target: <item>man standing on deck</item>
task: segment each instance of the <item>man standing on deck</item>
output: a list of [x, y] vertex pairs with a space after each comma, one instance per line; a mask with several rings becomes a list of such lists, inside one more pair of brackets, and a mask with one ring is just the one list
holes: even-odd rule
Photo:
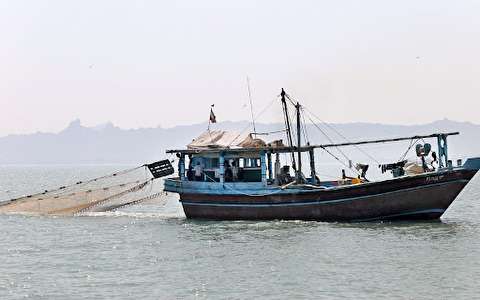
[[238, 170], [237, 161], [234, 160], [232, 163], [232, 169], [233, 181], [238, 181]]
[[203, 181], [203, 169], [200, 163], [201, 162], [197, 162], [196, 166], [194, 167], [195, 177], [195, 181]]

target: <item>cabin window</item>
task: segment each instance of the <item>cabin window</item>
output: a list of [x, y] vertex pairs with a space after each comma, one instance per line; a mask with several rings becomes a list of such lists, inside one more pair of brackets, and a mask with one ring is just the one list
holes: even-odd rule
[[242, 166], [241, 164], [241, 167], [252, 168], [256, 168], [260, 167], [260, 159], [258, 158], [246, 158], [242, 160], [244, 160], [244, 165]]
[[236, 161], [238, 161], [238, 170], [235, 170], [234, 180], [242, 182], [260, 182], [261, 178], [260, 159], [258, 158], [240, 158]]
[[219, 158], [212, 158], [211, 161], [211, 168], [218, 168], [219, 166]]
[[[260, 158], [227, 158], [225, 161], [225, 182], [261, 182], [261, 177]], [[187, 173], [188, 180], [198, 180], [195, 176], [195, 168], [198, 162], [200, 164], [203, 176], [202, 181], [213, 181], [217, 182], [220, 181], [219, 170], [219, 157], [193, 157]]]
[[203, 166], [205, 165], [205, 163], [203, 159], [204, 158], [198, 157], [193, 157], [190, 161], [190, 165], [193, 166], [197, 166], [195, 165], [199, 164]]

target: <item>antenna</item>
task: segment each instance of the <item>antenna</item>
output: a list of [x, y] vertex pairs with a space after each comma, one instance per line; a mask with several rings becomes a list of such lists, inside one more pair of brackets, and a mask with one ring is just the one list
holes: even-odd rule
[[256, 129], [254, 116], [253, 109], [253, 104], [251, 95], [250, 82], [248, 75], [246, 79], [247, 81], [247, 85], [248, 93], [250, 104], [251, 115], [253, 127], [255, 138], [256, 136]]

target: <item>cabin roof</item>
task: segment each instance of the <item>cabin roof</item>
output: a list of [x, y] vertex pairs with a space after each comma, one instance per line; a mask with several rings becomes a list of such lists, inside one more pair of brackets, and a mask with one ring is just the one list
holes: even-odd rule
[[247, 148], [262, 147], [266, 146], [266, 142], [261, 139], [257, 138], [253, 138], [251, 133], [240, 133], [231, 131], [215, 130], [207, 130], [187, 145], [187, 149], [196, 150], [205, 150], [215, 148]]

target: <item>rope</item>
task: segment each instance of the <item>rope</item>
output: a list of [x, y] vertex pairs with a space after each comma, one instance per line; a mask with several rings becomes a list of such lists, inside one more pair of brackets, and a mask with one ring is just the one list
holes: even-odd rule
[[62, 195], [66, 193], [68, 188], [83, 186], [93, 182], [99, 181], [99, 180], [112, 177], [115, 177], [119, 175], [123, 175], [134, 171], [141, 168], [145, 167], [147, 165], [143, 165], [132, 168], [120, 171], [107, 175], [87, 180], [88, 181], [79, 181], [74, 184], [59, 187], [59, 188], [51, 190], [46, 190], [43, 192], [39, 192], [34, 194], [26, 195], [8, 200], [5, 201], [0, 204], [4, 204], [3, 203], [7, 204], [10, 202], [18, 200], [25, 198], [38, 197], [36, 196], [43, 195], [49, 193], [62, 192], [57, 194], [58, 195]]
[[[278, 95], [276, 98], [272, 99], [268, 105], [254, 118], [253, 117], [253, 121], [257, 120], [261, 115], [267, 111], [274, 102], [275, 101], [278, 99]], [[239, 133], [230, 143], [228, 146], [231, 146], [246, 130], [250, 128], [251, 125], [249, 124], [241, 131]]]
[[[228, 185], [223, 184], [223, 187], [226, 187], [231, 190], [239, 194], [252, 197], [259, 197], [268, 196], [280, 193], [283, 190], [277, 190], [271, 193], [267, 194], [250, 194], [237, 190], [233, 188]], [[212, 178], [206, 174], [204, 175], [213, 182], [217, 182]]]
[[[349, 143], [351, 143], [351, 141], [342, 134], [332, 126], [322, 120], [312, 112], [306, 107], [305, 108], [309, 113], [323, 124], [333, 131], [339, 136]], [[378, 164], [380, 164], [380, 162], [375, 158], [361, 148], [357, 145], [352, 145], [358, 150], [371, 159]]]
[[[322, 149], [338, 161], [344, 166], [349, 169], [358, 174], [359, 175], [361, 175], [361, 173], [357, 170], [352, 167], [351, 167], [345, 163], [327, 149], [322, 147], [321, 149]], [[333, 144], [333, 142], [329, 136], [307, 115], [307, 117], [318, 130]], [[351, 161], [350, 160], [346, 154], [338, 147], [335, 147], [337, 151], [341, 153], [347, 161]]]
[[[116, 198], [118, 198], [130, 193], [136, 192], [142, 190], [142, 189], [153, 181], [152, 179], [148, 179], [150, 180], [141, 183], [131, 188], [126, 190], [102, 199], [89, 203], [85, 205], [87, 207], [83, 207], [75, 212], [72, 213], [75, 215], [81, 213], [87, 212], [89, 210], [95, 207], [97, 207], [110, 201]], [[62, 210], [58, 211], [57, 212], [61, 212]]]
[[[145, 197], [140, 199], [135, 200], [120, 204], [108, 206], [105, 211], [115, 211], [119, 209], [120, 208], [122, 208], [135, 205], [151, 200], [161, 197], [163, 195], [167, 195], [167, 192], [162, 191]], [[165, 205], [167, 201], [166, 200], [163, 204]]]
[[[348, 139], [332, 126], [322, 120], [311, 111], [306, 106], [302, 105], [302, 108], [306, 109], [307, 112], [317, 119], [323, 124], [329, 128], [342, 138], [348, 142], [351, 143]], [[354, 145], [358, 150], [374, 161], [378, 164], [380, 164], [375, 158], [366, 152], [357, 145]], [[327, 138], [332, 144], [333, 142], [326, 133], [321, 130], [320, 130]], [[286, 95], [289, 100], [291, 101], [292, 105], [294, 105], [294, 101], [291, 99], [289, 95]], [[351, 160], [347, 157], [346, 157], [338, 147], [336, 147], [338, 151], [342, 153], [345, 156], [347, 160]], [[312, 122], [312, 124], [317, 125], [313, 121], [309, 118]]]
[[[141, 181], [136, 180], [134, 181], [106, 186], [93, 189], [84, 190], [76, 191], [62, 191], [62, 193], [55, 194], [53, 191], [46, 193], [41, 193], [34, 195], [30, 196], [26, 196], [0, 202], [0, 207], [21, 202], [27, 200], [35, 200], [39, 201], [51, 199], [61, 199], [65, 197], [78, 196], [84, 194], [93, 194], [100, 191], [108, 191], [114, 188], [129, 186], [133, 184], [137, 184]], [[42, 197], [42, 195], [47, 195], [46, 197]]]
[[305, 117], [304, 107], [302, 105], [301, 107], [302, 111], [301, 115], [303, 122], [303, 131], [305, 140], [307, 144], [311, 143], [309, 142], [309, 138], [308, 136], [306, 124]]
[[413, 146], [415, 144], [420, 140], [418, 139], [414, 141], [416, 142], [413, 142], [413, 138], [412, 141], [411, 139], [408, 147], [404, 154], [399, 158], [398, 162], [400, 162], [404, 160], [406, 156]]
[[256, 134], [256, 129], [254, 116], [253, 107], [253, 103], [251, 93], [249, 77], [247, 75], [247, 81], [248, 95], [250, 103], [250, 109], [252, 121], [254, 133]]
[[299, 101], [293, 101], [295, 100], [291, 98], [289, 94], [285, 93], [285, 95], [287, 99], [288, 100], [291, 102], [289, 103], [295, 107], [296, 105], [296, 103], [294, 103]]
[[361, 175], [358, 171], [358, 170], [352, 168], [341, 160], [336, 156], [328, 150], [327, 149], [322, 147], [321, 149], [323, 149], [325, 151], [335, 159], [341, 163], [342, 165], [349, 169], [350, 169], [355, 172], [359, 175]]
[[[347, 168], [349, 169], [358, 175], [362, 174], [357, 170], [349, 165], [348, 165], [343, 162], [336, 156], [332, 153], [324, 148], [321, 148], [324, 150], [338, 161]], [[311, 118], [307, 115], [307, 117], [318, 130], [333, 144], [333, 141]], [[350, 161], [350, 159], [339, 147], [335, 147], [340, 154], [348, 161]], [[290, 101], [291, 105], [296, 106], [294, 99], [290, 96], [291, 95], [286, 94], [286, 98]], [[306, 107], [302, 105], [302, 108], [304, 108], [312, 115], [317, 118], [320, 122], [325, 123], [319, 118], [315, 115]], [[337, 132], [340, 136], [342, 136], [341, 134]], [[332, 128], [332, 130], [334, 130], [335, 131], [336, 130]], [[364, 151], [360, 149], [360, 151], [362, 151], [363, 152]]]
[[[291, 145], [293, 148], [296, 143], [296, 139], [297, 133], [296, 126], [293, 126], [293, 122], [290, 122], [291, 125], [290, 128], [292, 136], [292, 145]], [[288, 117], [290, 121], [293, 119], [291, 113], [292, 115], [292, 111], [288, 111]]]

